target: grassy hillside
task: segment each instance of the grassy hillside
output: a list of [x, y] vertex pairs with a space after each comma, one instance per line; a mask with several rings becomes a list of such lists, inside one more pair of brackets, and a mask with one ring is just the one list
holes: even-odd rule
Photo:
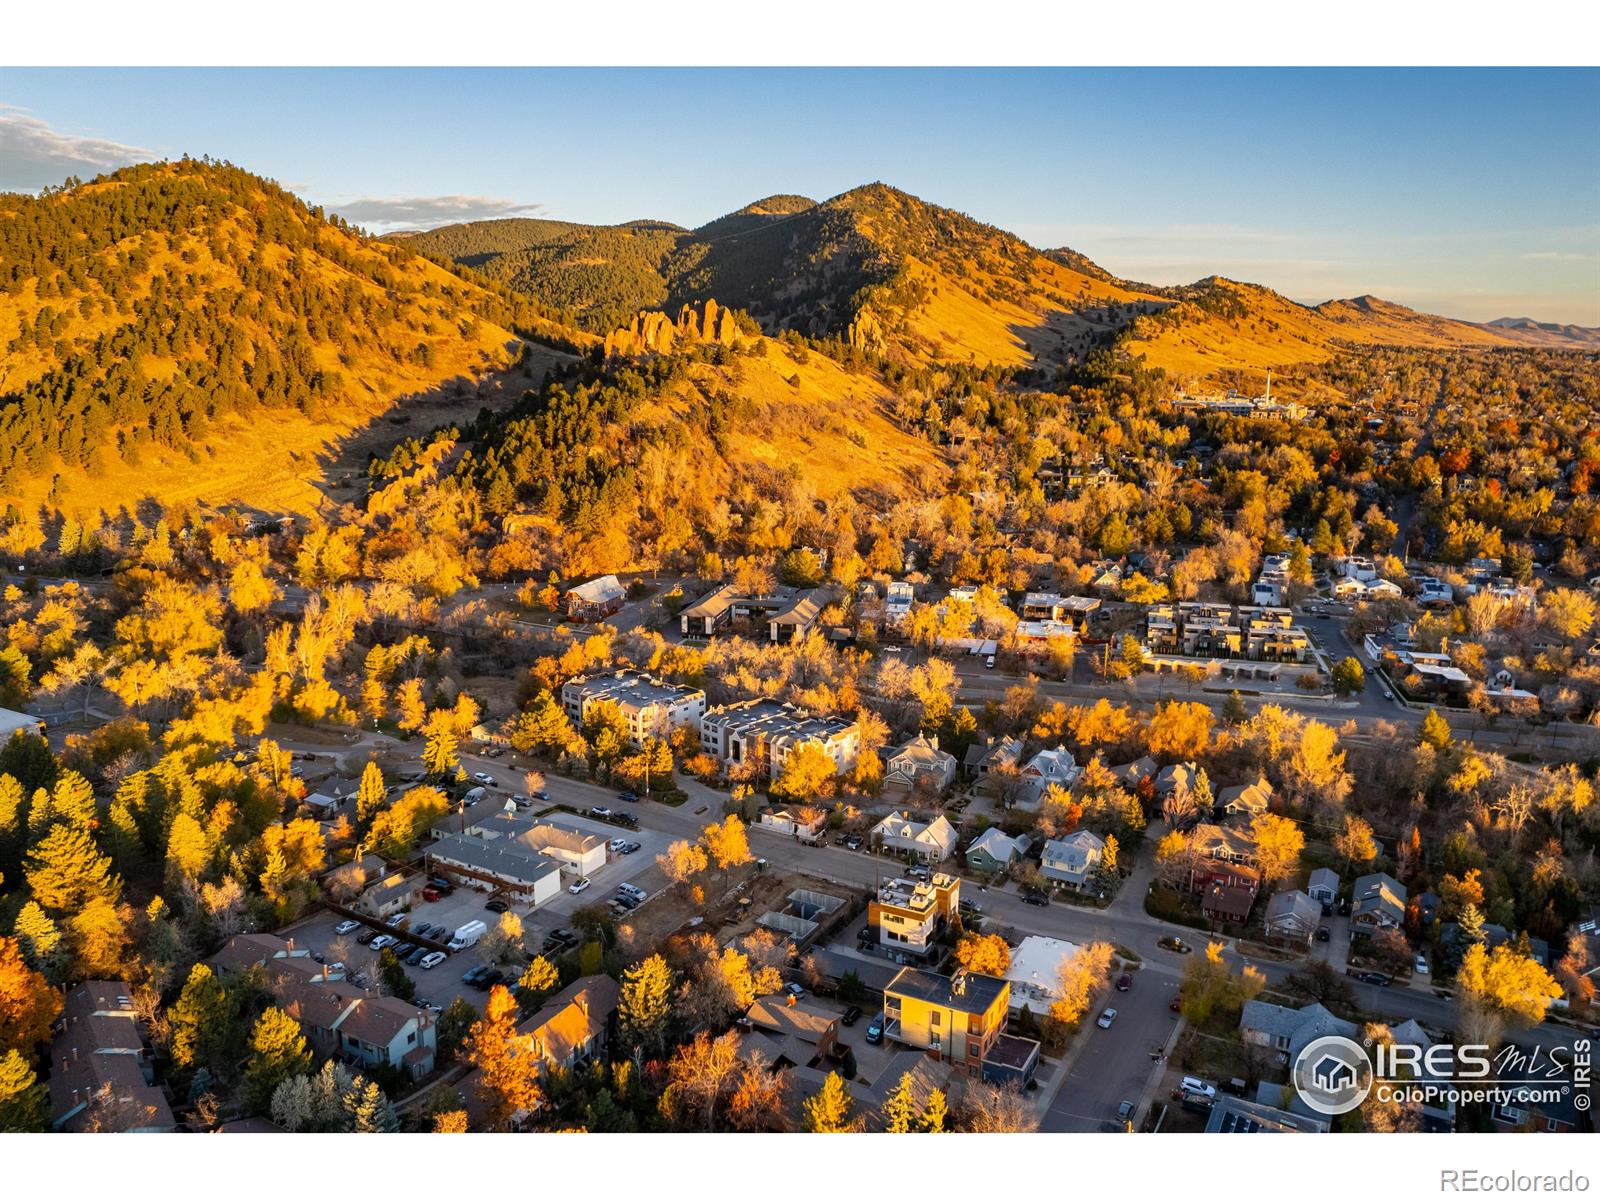
[[848, 502], [879, 513], [938, 489], [939, 455], [929, 442], [904, 430], [888, 416], [886, 388], [872, 374], [853, 374], [826, 356], [761, 337], [613, 366], [598, 375], [591, 367], [551, 382], [485, 431], [469, 471], [488, 509], [561, 545], [561, 558], [572, 572], [614, 570], [636, 563], [661, 563], [697, 544], [704, 531], [727, 531], [732, 523], [753, 538], [770, 519], [824, 521]]
[[0, 196], [0, 485], [0, 498], [29, 505], [42, 500], [67, 512], [117, 511], [147, 496], [303, 508], [328, 448], [404, 399], [433, 392], [446, 380], [478, 378], [509, 363], [522, 344], [517, 331], [562, 342], [567, 336], [524, 298], [465, 281], [401, 246], [364, 239], [271, 183], [230, 166], [188, 160], [136, 167], [38, 196]]

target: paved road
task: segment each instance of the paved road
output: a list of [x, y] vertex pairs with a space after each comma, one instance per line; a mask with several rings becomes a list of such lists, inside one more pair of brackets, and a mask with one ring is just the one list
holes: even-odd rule
[[1179, 979], [1171, 975], [1142, 970], [1133, 973], [1133, 987], [1127, 992], [1112, 992], [1100, 1007], [1116, 1008], [1118, 1015], [1110, 1030], [1089, 1022], [1078, 1036], [1084, 1043], [1064, 1083], [1043, 1116], [1041, 1130], [1048, 1132], [1099, 1132], [1107, 1121], [1121, 1127], [1117, 1109], [1123, 1099], [1138, 1104], [1153, 1069], [1151, 1052], [1164, 1044], [1177, 1018], [1168, 1007], [1178, 990]]

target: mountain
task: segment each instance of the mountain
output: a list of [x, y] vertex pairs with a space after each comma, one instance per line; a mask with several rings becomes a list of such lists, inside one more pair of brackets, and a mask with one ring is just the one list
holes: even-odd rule
[[1594, 331], [1507, 321], [1484, 325], [1425, 314], [1370, 296], [1305, 306], [1261, 285], [1210, 277], [1184, 287], [1159, 287], [1120, 279], [1071, 247], [1037, 250], [1008, 232], [876, 182], [816, 204], [804, 196], [772, 195], [687, 232], [661, 222], [647, 230], [537, 222], [521, 224], [523, 246], [501, 246], [503, 222], [481, 222], [411, 239], [419, 248], [474, 267], [565, 312], [585, 328], [602, 334], [627, 324], [639, 309], [666, 309], [713, 298], [751, 314], [770, 335], [786, 330], [841, 340], [913, 364], [948, 362], [1050, 367], [1080, 361], [1093, 349], [1117, 342], [1174, 375], [1199, 378], [1232, 368], [1260, 369], [1326, 360], [1344, 343], [1417, 346], [1594, 345]]
[[1568, 324], [1541, 322], [1526, 317], [1516, 318], [1499, 318], [1486, 323], [1487, 327], [1524, 341], [1528, 345], [1565, 346], [1589, 349], [1600, 348], [1600, 327], [1585, 327]]
[[477, 412], [476, 385], [523, 353], [524, 334], [578, 351], [584, 340], [550, 321], [524, 296], [461, 279], [399, 244], [371, 241], [266, 180], [224, 163], [184, 160], [134, 167], [32, 196], [0, 195], [0, 497], [28, 509], [44, 501], [68, 511], [116, 513], [146, 496], [303, 511], [322, 502], [314, 484], [340, 451], [358, 451], [380, 416], [404, 398], [432, 398], [437, 421]]

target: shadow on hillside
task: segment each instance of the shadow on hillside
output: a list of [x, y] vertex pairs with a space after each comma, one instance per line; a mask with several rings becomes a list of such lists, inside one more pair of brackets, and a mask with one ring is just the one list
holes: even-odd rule
[[1159, 310], [1164, 305], [1142, 302], [1138, 303], [1096, 305], [1074, 310], [1051, 309], [1038, 325], [1010, 324], [1010, 331], [1026, 348], [1037, 368], [1048, 371], [1073, 367], [1082, 363], [1093, 351], [1112, 346], [1118, 335], [1139, 316]]

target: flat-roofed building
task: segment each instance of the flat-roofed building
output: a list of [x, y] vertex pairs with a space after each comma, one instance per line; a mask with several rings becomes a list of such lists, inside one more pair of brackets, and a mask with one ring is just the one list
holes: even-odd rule
[[701, 722], [701, 746], [729, 768], [751, 763], [758, 775], [778, 776], [790, 753], [807, 743], [816, 743], [830, 756], [840, 774], [853, 768], [859, 754], [860, 736], [857, 725], [837, 717], [809, 714], [790, 705], [761, 698], [708, 709]]
[[884, 989], [884, 1035], [891, 1040], [923, 1050], [964, 1069], [976, 1072], [1003, 1032], [1009, 1011], [1010, 986], [1006, 980], [959, 970], [954, 976], [944, 976], [919, 968], [907, 967]]
[[878, 943], [893, 954], [925, 958], [935, 949], [938, 936], [945, 926], [958, 912], [960, 900], [960, 881], [957, 876], [936, 872], [928, 882], [899, 878], [880, 883], [876, 897], [868, 903], [868, 928], [876, 931]]
[[625, 670], [605, 675], [581, 676], [568, 681], [562, 687], [562, 704], [574, 724], [581, 726], [596, 705], [606, 701], [615, 704], [627, 722], [631, 744], [640, 749], [649, 738], [666, 740], [678, 727], [698, 727], [706, 710], [706, 695], [702, 689], [666, 682], [647, 674]]

